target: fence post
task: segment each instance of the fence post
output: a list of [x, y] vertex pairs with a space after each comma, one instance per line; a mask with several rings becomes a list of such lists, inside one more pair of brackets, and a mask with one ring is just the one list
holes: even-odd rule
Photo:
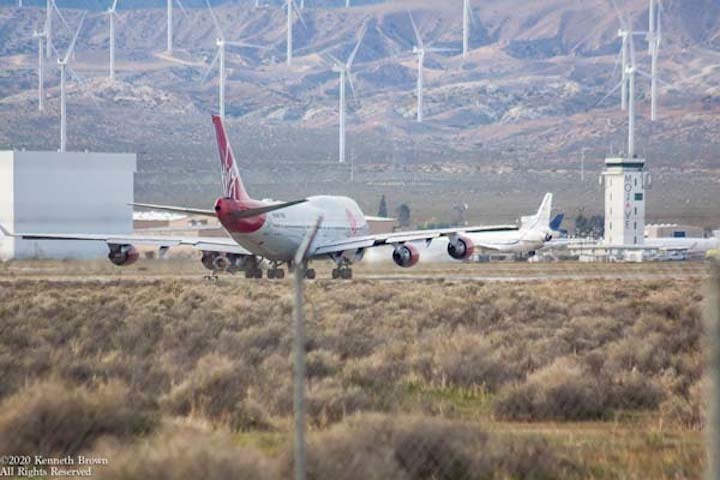
[[707, 476], [708, 480], [717, 480], [720, 476], [720, 263], [714, 262], [711, 267], [711, 275], [706, 314], [706, 326], [708, 338], [710, 378], [711, 382], [710, 403], [706, 428], [708, 444], [708, 463]]
[[305, 408], [305, 330], [303, 306], [304, 302], [304, 283], [306, 268], [306, 262], [308, 258], [311, 245], [322, 223], [322, 217], [319, 217], [314, 226], [306, 235], [295, 256], [294, 263], [294, 383], [294, 404], [295, 426], [294, 453], [295, 480], [306, 480]]

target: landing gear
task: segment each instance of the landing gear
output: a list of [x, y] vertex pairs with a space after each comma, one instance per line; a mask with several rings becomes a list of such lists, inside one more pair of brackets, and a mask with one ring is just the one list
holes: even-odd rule
[[258, 267], [253, 268], [249, 267], [245, 270], [245, 278], [252, 279], [261, 279], [263, 276], [263, 270]]
[[352, 279], [352, 269], [346, 266], [344, 267], [340, 267], [332, 270], [332, 279], [341, 279], [348, 280]]
[[306, 269], [305, 272], [305, 278], [309, 280], [314, 280], [316, 277], [316, 271], [313, 269]]
[[267, 271], [267, 278], [270, 279], [283, 279], [285, 276], [285, 272], [282, 268], [278, 268], [278, 264], [274, 264], [272, 268]]

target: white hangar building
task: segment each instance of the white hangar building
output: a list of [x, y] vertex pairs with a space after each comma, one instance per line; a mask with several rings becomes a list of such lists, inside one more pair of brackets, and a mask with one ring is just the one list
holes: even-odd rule
[[[0, 151], [0, 221], [8, 231], [20, 233], [131, 233], [133, 228], [132, 207], [127, 204], [134, 201], [134, 174], [136, 170], [136, 154], [76, 152]], [[24, 240], [6, 237], [0, 235], [0, 260], [27, 258], [94, 258], [107, 255], [107, 246], [100, 242], [74, 241], [46, 241]]]

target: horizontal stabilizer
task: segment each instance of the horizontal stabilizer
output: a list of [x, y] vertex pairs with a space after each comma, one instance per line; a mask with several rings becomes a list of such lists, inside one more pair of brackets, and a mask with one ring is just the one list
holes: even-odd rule
[[248, 218], [257, 216], [274, 211], [286, 208], [303, 203], [307, 202], [307, 199], [302, 199], [289, 202], [277, 204], [274, 204], [262, 207], [243, 210], [239, 210], [231, 213], [231, 216], [235, 218]]
[[137, 203], [129, 203], [129, 205], [136, 207], [165, 211], [190, 215], [198, 215], [216, 217], [215, 211], [211, 210], [195, 209], [189, 208], [160, 205]]

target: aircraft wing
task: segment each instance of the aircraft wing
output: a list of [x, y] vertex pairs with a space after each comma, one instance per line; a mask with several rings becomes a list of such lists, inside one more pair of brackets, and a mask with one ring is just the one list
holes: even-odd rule
[[233, 239], [229, 238], [170, 236], [137, 235], [133, 234], [124, 235], [120, 234], [54, 234], [32, 233], [10, 233], [0, 224], [0, 230], [4, 236], [19, 238], [29, 240], [60, 240], [83, 241], [97, 241], [104, 242], [110, 245], [150, 245], [158, 247], [190, 246], [197, 250], [246, 255], [251, 255], [251, 253], [236, 243]]
[[[431, 241], [436, 238], [475, 233], [487, 232], [518, 231], [518, 227], [513, 225], [501, 225], [495, 226], [460, 227], [455, 228], [428, 230], [421, 230], [390, 233], [357, 237], [352, 237], [328, 244], [318, 246], [314, 249], [313, 254], [315, 256], [325, 255], [364, 248], [369, 248], [387, 245], [393, 245], [417, 241]], [[499, 249], [497, 245], [489, 244], [485, 245], [475, 243], [478, 247], [490, 249]]]

